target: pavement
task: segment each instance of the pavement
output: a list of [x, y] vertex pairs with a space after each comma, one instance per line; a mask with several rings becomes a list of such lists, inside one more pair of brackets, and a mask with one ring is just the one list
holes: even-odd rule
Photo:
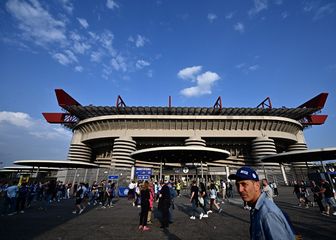
[[[49, 239], [62, 240], [83, 239], [87, 240], [94, 239], [102, 240], [107, 239], [144, 239], [148, 240], [155, 239], [244, 239], [249, 239], [249, 211], [243, 209], [243, 203], [238, 195], [221, 205], [223, 210], [220, 214], [215, 211], [206, 218], [193, 220], [189, 219], [191, 207], [186, 193], [175, 200], [175, 209], [173, 215], [173, 223], [165, 230], [161, 229], [155, 204], [153, 225], [149, 225], [151, 231], [143, 232], [138, 230], [140, 208], [133, 207], [126, 198], [115, 199], [114, 203], [115, 207], [102, 209], [99, 205], [87, 207], [82, 214], [73, 214], [74, 206], [74, 199], [63, 200], [59, 203], [53, 202], [48, 210], [41, 210], [39, 202], [34, 203], [31, 208], [25, 210], [25, 212], [10, 216], [0, 216], [0, 239], [12, 240], [17, 239], [37, 239], [44, 240]], [[320, 214], [318, 207], [303, 208], [299, 207], [290, 187], [279, 187], [280, 195], [274, 199], [277, 205], [288, 214], [297, 232], [301, 233], [302, 239], [334, 239], [336, 232], [336, 216], [325, 216]]]

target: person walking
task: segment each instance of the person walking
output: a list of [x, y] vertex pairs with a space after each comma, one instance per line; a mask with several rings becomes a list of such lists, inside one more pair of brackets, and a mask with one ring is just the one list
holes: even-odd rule
[[300, 186], [300, 205], [303, 206], [304, 204], [305, 208], [309, 208], [309, 202], [310, 202], [308, 198], [309, 194], [308, 195], [308, 190], [307, 190], [305, 182], [302, 179]]
[[197, 209], [198, 205], [198, 200], [199, 188], [197, 187], [196, 180], [194, 180], [193, 179], [192, 184], [190, 192], [191, 191], [190, 201], [192, 205], [192, 214], [190, 218], [191, 220], [195, 220], [196, 216]]
[[247, 202], [248, 205], [252, 208], [250, 212], [250, 239], [254, 240], [267, 239], [295, 239], [295, 235], [288, 219], [281, 210], [277, 207], [275, 203], [267, 198], [266, 193], [260, 191], [260, 184], [258, 175], [252, 168], [246, 167], [242, 167], [237, 170], [236, 174], [231, 174], [228, 179], [236, 180], [236, 184], [237, 190], [242, 200]]
[[222, 211], [222, 210], [216, 201], [217, 197], [217, 189], [214, 183], [212, 182], [210, 185], [210, 210], [206, 213], [208, 214], [213, 212], [213, 206], [214, 204], [217, 209], [219, 213]]
[[312, 180], [311, 183], [311, 190], [313, 194], [314, 200], [318, 205], [320, 210], [320, 213], [323, 214], [325, 210], [325, 209], [322, 203], [323, 195], [321, 192], [321, 188], [317, 185], [315, 181]]
[[171, 202], [171, 197], [169, 188], [167, 184], [167, 182], [165, 182], [162, 186], [161, 190], [160, 191], [158, 207], [162, 215], [162, 220], [160, 228], [168, 228], [169, 226], [169, 210]]
[[148, 213], [147, 222], [148, 225], [152, 224], [152, 218], [153, 206], [155, 199], [154, 186], [153, 182], [150, 182], [149, 185], [150, 196], [149, 203], [149, 209]]
[[332, 215], [336, 216], [336, 205], [334, 195], [334, 193], [331, 186], [328, 181], [324, 180], [326, 179], [321, 179], [321, 190], [320, 192], [324, 194], [325, 201], [326, 205], [326, 210], [323, 214], [329, 216], [330, 214], [330, 208], [334, 208], [334, 213], [333, 211]]
[[200, 205], [201, 209], [202, 207], [203, 213], [201, 213], [199, 219], [200, 217], [200, 221], [203, 218], [207, 218], [208, 216], [206, 208], [206, 203], [207, 197], [205, 184], [202, 182], [200, 182], [199, 195], [203, 200], [203, 205], [201, 202]]
[[177, 196], [177, 194], [174, 184], [171, 182], [169, 182], [168, 185], [170, 192], [170, 200], [169, 217], [169, 223], [172, 224], [173, 222], [173, 212], [175, 208], [174, 200]]
[[9, 204], [9, 208], [10, 208], [8, 215], [10, 216], [15, 214], [16, 213], [17, 195], [19, 189], [17, 185], [17, 181], [13, 182], [9, 187], [7, 187], [6, 191]]
[[298, 200], [298, 205], [301, 206], [300, 195], [300, 185], [296, 182], [298, 181], [294, 181], [293, 184], [293, 194], [295, 194]]
[[150, 196], [149, 183], [150, 182], [146, 181], [144, 183], [139, 186], [141, 190], [140, 191], [141, 206], [140, 218], [139, 225], [139, 230], [146, 231], [150, 230], [150, 229], [147, 225], [148, 212], [150, 207]]
[[84, 194], [86, 190], [84, 183], [80, 183], [78, 187], [77, 188], [75, 198], [76, 196], [75, 203], [75, 210], [71, 213], [76, 214], [81, 214], [84, 210], [84, 206], [83, 208], [82, 203], [84, 198]]
[[268, 180], [264, 178], [263, 180], [262, 178], [262, 184], [263, 186], [262, 191], [266, 193], [267, 198], [269, 198], [272, 202], [273, 200], [273, 191], [269, 184], [268, 185]]
[[25, 182], [23, 182], [19, 188], [18, 191], [17, 201], [17, 205], [16, 207], [17, 213], [24, 213], [25, 205], [26, 205], [26, 201], [28, 194], [28, 190], [27, 183]]
[[180, 193], [181, 189], [181, 183], [179, 179], [176, 184], [176, 189], [178, 198], [179, 197], [181, 197]]
[[227, 189], [226, 183], [222, 178], [220, 181], [220, 186], [222, 194], [222, 203], [224, 203], [224, 202], [227, 198], [227, 194], [226, 187]]
[[274, 193], [274, 196], [278, 196], [279, 195], [277, 185], [278, 184], [274, 181], [272, 184]]

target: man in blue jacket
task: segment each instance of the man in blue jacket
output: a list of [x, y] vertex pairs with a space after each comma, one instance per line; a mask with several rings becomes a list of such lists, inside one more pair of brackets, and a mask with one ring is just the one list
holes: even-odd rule
[[243, 200], [252, 208], [250, 212], [250, 239], [254, 240], [271, 239], [296, 239], [292, 228], [281, 210], [277, 207], [275, 203], [267, 198], [265, 193], [261, 193], [259, 178], [256, 172], [251, 168], [247, 167], [243, 167], [237, 170], [236, 174], [231, 174], [228, 178], [232, 180], [236, 180], [236, 184], [237, 190]]

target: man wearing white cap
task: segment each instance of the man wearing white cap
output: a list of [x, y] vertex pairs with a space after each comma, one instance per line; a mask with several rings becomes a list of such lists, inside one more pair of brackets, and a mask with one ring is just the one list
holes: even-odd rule
[[236, 174], [231, 174], [228, 178], [232, 180], [236, 180], [236, 184], [237, 190], [243, 200], [252, 208], [250, 212], [250, 217], [251, 221], [250, 226], [250, 239], [254, 240], [271, 239], [296, 239], [292, 228], [281, 210], [277, 207], [273, 201], [269, 200], [266, 196], [266, 194], [261, 192], [259, 178], [256, 172], [251, 168], [247, 167], [243, 167], [237, 170]]

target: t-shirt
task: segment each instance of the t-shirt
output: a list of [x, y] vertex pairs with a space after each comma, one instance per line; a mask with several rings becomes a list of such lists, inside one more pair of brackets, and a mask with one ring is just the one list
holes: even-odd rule
[[326, 198], [330, 198], [334, 196], [332, 189], [329, 183], [328, 182], [324, 182], [321, 186], [324, 190], [325, 189], [324, 195]]
[[217, 193], [216, 189], [210, 189], [210, 199], [216, 199]]
[[222, 189], [224, 189], [225, 191], [226, 187], [226, 183], [223, 181], [221, 185]]
[[192, 186], [191, 189], [191, 195], [194, 191], [193, 199], [198, 199], [198, 195], [199, 189], [197, 186]]
[[18, 191], [18, 187], [17, 185], [13, 185], [7, 188], [7, 195], [9, 198], [13, 198], [17, 196], [16, 195]]
[[267, 197], [268, 198], [273, 201], [273, 191], [269, 185], [263, 187], [263, 192], [265, 192]]

